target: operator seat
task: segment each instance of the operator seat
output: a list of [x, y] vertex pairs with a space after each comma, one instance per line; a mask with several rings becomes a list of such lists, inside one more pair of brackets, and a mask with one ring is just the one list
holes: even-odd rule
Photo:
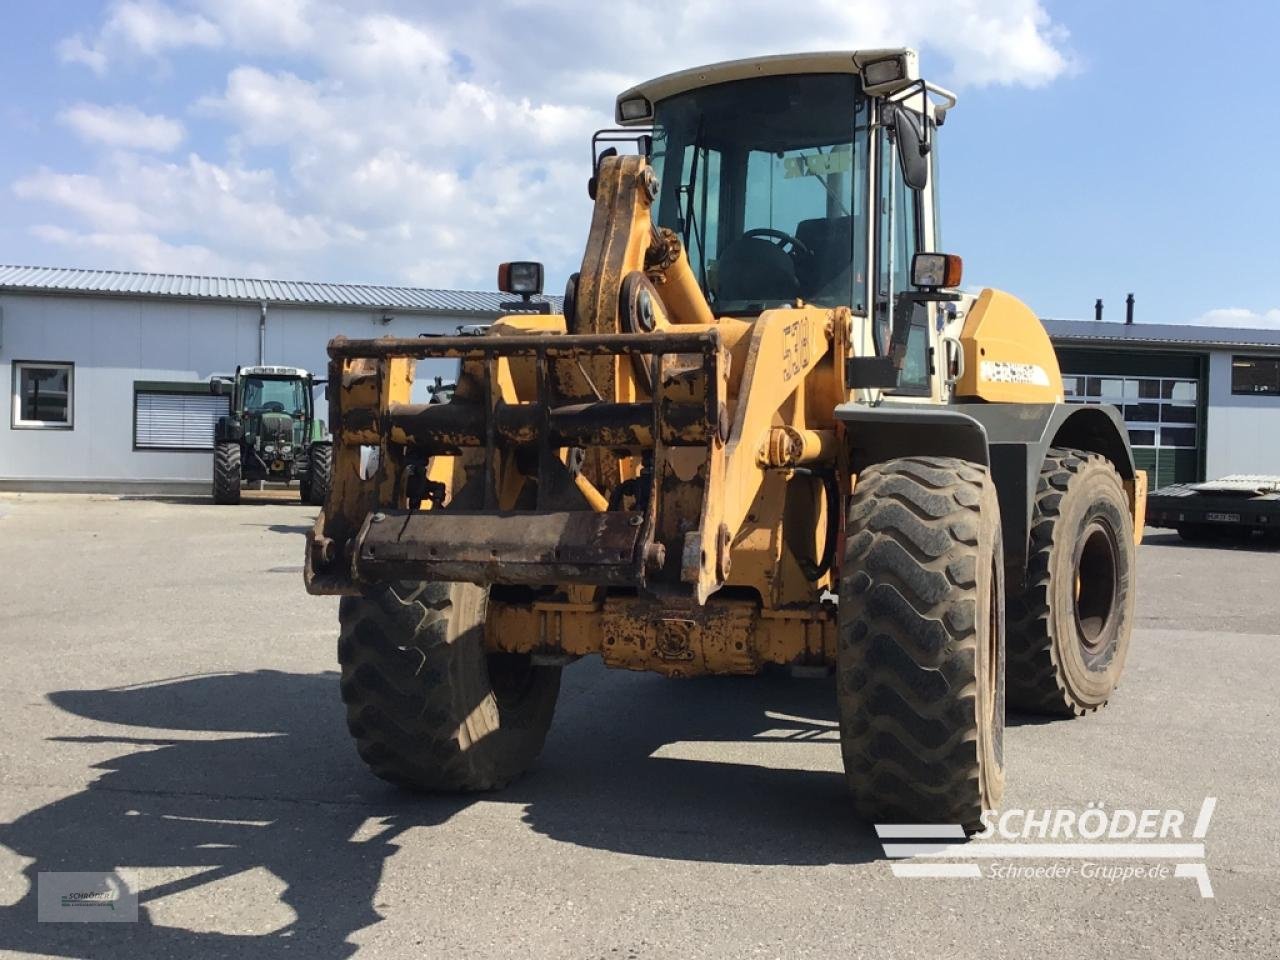
[[744, 302], [793, 301], [799, 294], [800, 287], [796, 274], [795, 260], [773, 241], [762, 237], [743, 237], [731, 242], [718, 260], [717, 301]]
[[808, 301], [819, 303], [843, 302], [848, 295], [853, 267], [852, 258], [852, 216], [817, 218], [800, 221], [795, 230], [795, 237], [811, 251], [812, 256], [797, 258], [797, 272], [801, 296]]

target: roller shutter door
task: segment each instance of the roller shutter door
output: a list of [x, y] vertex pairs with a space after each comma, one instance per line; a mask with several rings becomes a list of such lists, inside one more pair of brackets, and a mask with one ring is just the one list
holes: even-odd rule
[[145, 391], [135, 392], [135, 449], [212, 450], [214, 443], [214, 430], [217, 420], [229, 413], [229, 397]]

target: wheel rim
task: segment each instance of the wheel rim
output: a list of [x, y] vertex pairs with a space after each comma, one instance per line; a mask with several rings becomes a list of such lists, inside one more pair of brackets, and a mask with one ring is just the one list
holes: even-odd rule
[[984, 792], [984, 802], [996, 802], [1001, 788], [996, 781], [999, 773], [1003, 768], [1003, 729], [1005, 724], [1004, 679], [1005, 664], [1001, 654], [1003, 639], [1005, 635], [1005, 617], [1004, 598], [998, 586], [1001, 582], [999, 565], [1001, 561], [998, 555], [993, 557], [990, 572], [990, 599], [988, 617], [986, 680], [987, 696], [985, 725], [991, 756], [995, 762], [995, 769], [988, 771]]
[[1075, 568], [1074, 613], [1079, 643], [1088, 654], [1096, 654], [1104, 646], [1108, 627], [1114, 615], [1119, 588], [1118, 575], [1118, 545], [1115, 534], [1110, 525], [1100, 520], [1094, 520], [1085, 529], [1076, 555]]
[[999, 641], [1002, 630], [1002, 607], [996, 586], [999, 571], [996, 566], [997, 561], [993, 560], [990, 574], [991, 578], [989, 621], [987, 649], [987, 685], [988, 695], [987, 700], [988, 728], [995, 733], [997, 720], [997, 699], [996, 692], [998, 688], [1000, 664], [999, 659]]

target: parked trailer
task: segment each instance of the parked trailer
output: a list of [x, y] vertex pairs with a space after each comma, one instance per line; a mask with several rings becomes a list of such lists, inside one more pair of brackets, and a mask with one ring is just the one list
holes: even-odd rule
[[1201, 483], [1171, 485], [1148, 493], [1146, 522], [1149, 526], [1175, 529], [1184, 541], [1201, 542], [1233, 536], [1247, 537], [1259, 531], [1271, 538], [1280, 539], [1280, 476], [1252, 475], [1232, 475], [1218, 480]]

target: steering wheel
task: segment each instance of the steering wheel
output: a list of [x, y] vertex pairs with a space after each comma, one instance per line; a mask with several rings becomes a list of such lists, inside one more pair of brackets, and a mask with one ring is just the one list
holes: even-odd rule
[[813, 256], [810, 248], [793, 235], [782, 230], [771, 228], [753, 228], [743, 233], [743, 239], [754, 238], [763, 238], [776, 240], [778, 246], [786, 252], [787, 247], [805, 256]]
[[270, 401], [263, 404], [261, 408], [261, 412], [273, 412], [284, 413], [284, 407], [283, 403], [275, 401]]

